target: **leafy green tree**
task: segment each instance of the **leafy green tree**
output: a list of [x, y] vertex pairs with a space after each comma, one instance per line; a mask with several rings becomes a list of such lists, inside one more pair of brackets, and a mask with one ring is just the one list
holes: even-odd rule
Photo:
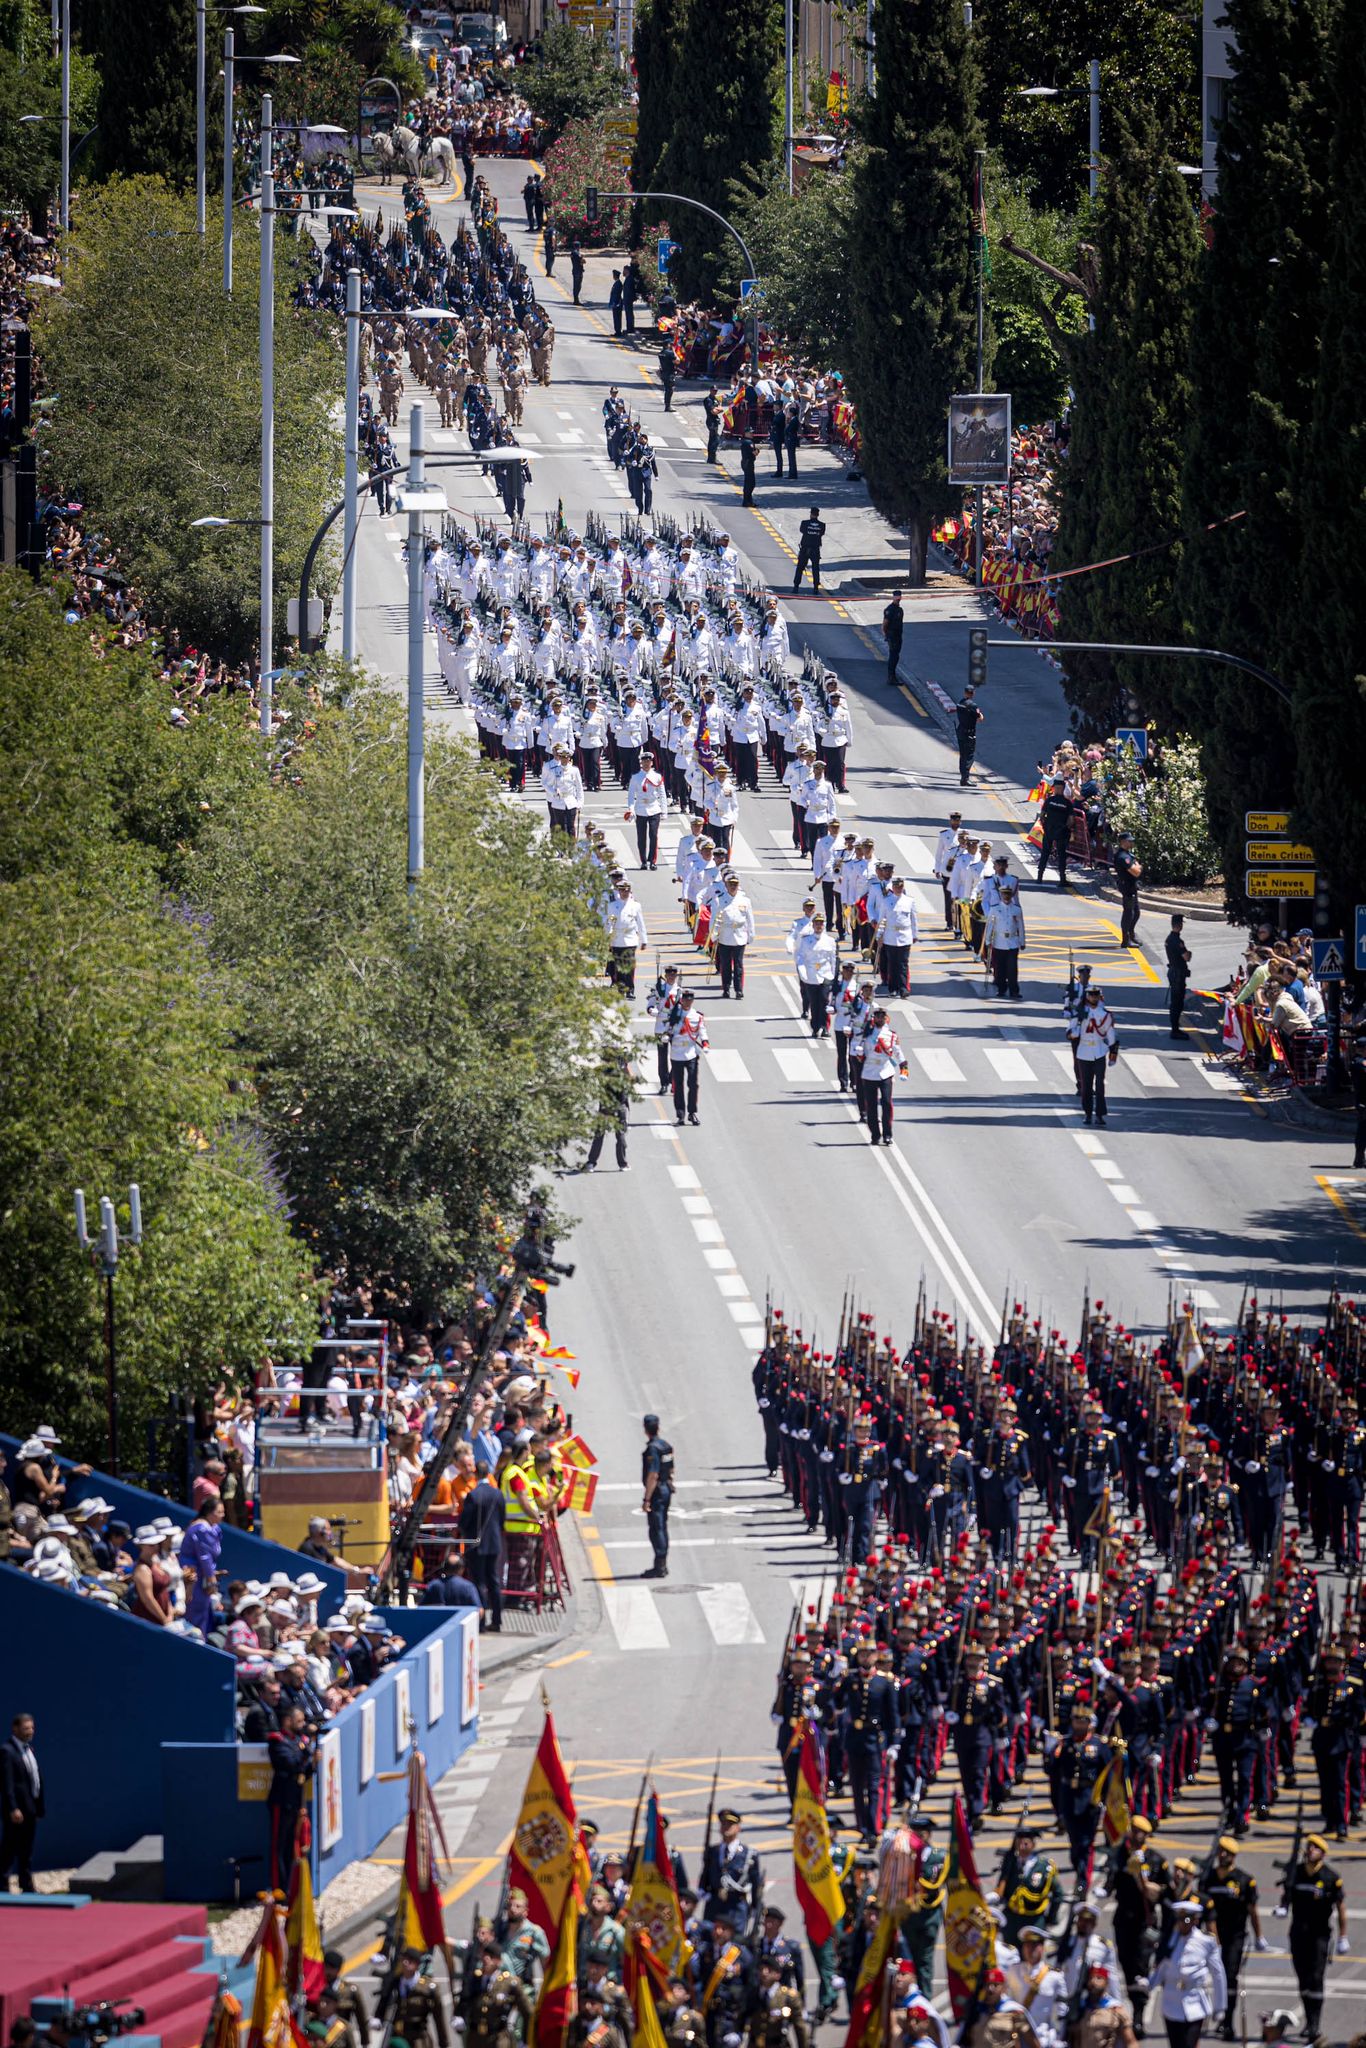
[[[1093, 330], [1074, 344], [1076, 396], [1055, 559], [1060, 569], [1113, 558], [1165, 541], [1180, 531], [1182, 462], [1191, 409], [1189, 365], [1190, 304], [1202, 242], [1184, 181], [1163, 152], [1156, 125], [1145, 111], [1135, 107], [1116, 115], [1098, 222], [1099, 285]], [[1173, 552], [1167, 548], [1060, 584], [1060, 638], [1170, 643], [1176, 632]], [[1068, 656], [1066, 690], [1090, 729], [1112, 730], [1114, 721], [1130, 722], [1129, 692], [1136, 694], [1144, 712], [1168, 722], [1173, 674], [1160, 663], [1114, 665], [1107, 656]]]
[[555, 23], [541, 37], [540, 61], [520, 67], [517, 84], [552, 140], [561, 135], [570, 121], [588, 121], [623, 101], [623, 77], [605, 40], [583, 34], [577, 27]]
[[1366, 440], [1361, 394], [1366, 365], [1366, 255], [1359, 232], [1362, 195], [1366, 190], [1366, 129], [1361, 118], [1366, 81], [1366, 14], [1350, 3], [1339, 10], [1329, 55], [1334, 127], [1327, 168], [1327, 278], [1322, 301], [1318, 382], [1301, 465], [1303, 548], [1293, 645], [1296, 671], [1292, 719], [1298, 753], [1296, 818], [1308, 834], [1330, 888], [1333, 914], [1342, 930], [1366, 878], [1366, 808], [1362, 800], [1362, 765], [1366, 758], [1366, 591], [1366, 506], [1363, 502]]
[[[779, 59], [778, 18], [770, 0], [737, 0], [725, 11], [722, 34], [712, 0], [682, 0], [682, 20], [675, 60], [671, 131], [656, 174], [659, 188], [698, 201], [728, 219], [735, 185], [755, 190], [776, 146], [779, 118], [777, 94]], [[737, 289], [741, 263], [731, 238], [720, 227], [689, 210], [672, 228], [680, 244], [672, 274], [678, 295], [714, 303]]]
[[737, 222], [753, 254], [762, 286], [762, 319], [785, 337], [804, 359], [833, 369], [843, 364], [850, 320], [850, 274], [846, 248], [855, 186], [850, 176], [814, 176], [789, 196], [780, 168], [773, 173], [763, 192], [737, 207]]
[[633, 56], [638, 90], [637, 127], [630, 182], [636, 192], [658, 188], [661, 161], [672, 131], [675, 114], [675, 89], [683, 0], [641, 0], [636, 12]]
[[992, 272], [987, 290], [987, 318], [993, 346], [993, 387], [1012, 394], [1014, 422], [1027, 426], [1058, 415], [1066, 401], [1073, 340], [1086, 329], [1084, 298], [1012, 251], [1022, 247], [1064, 276], [1073, 276], [1078, 264], [1078, 225], [1075, 216], [1031, 204], [1021, 189], [990, 169], [987, 190]]
[[[1328, 257], [1329, 167], [1332, 134], [1331, 31], [1340, 0], [1226, 0], [1234, 44], [1227, 110], [1218, 139], [1218, 178], [1210, 244], [1200, 266], [1192, 331], [1193, 414], [1185, 464], [1183, 525], [1187, 536], [1177, 590], [1187, 634], [1195, 643], [1229, 649], [1282, 672], [1296, 639], [1305, 593], [1286, 565], [1296, 560], [1321, 492], [1315, 480], [1310, 507], [1305, 503], [1305, 447], [1320, 366], [1319, 323]], [[1241, 905], [1245, 808], [1287, 806], [1296, 787], [1295, 733], [1263, 686], [1244, 674], [1203, 665], [1178, 679], [1183, 712], [1202, 739], [1213, 818], [1232, 900]]]
[[909, 578], [922, 584], [930, 527], [957, 505], [959, 493], [946, 481], [945, 440], [948, 401], [953, 392], [974, 389], [976, 239], [971, 206], [976, 127], [972, 63], [960, 0], [879, 0], [874, 14], [878, 92], [864, 104], [860, 124], [864, 145], [854, 166], [848, 258], [851, 329], [847, 374], [863, 437], [863, 466], [876, 503], [909, 527]]
[[[976, 0], [972, 42], [982, 78], [981, 114], [994, 158], [1010, 181], [1022, 181], [1032, 197], [1044, 206], [1074, 210], [1087, 189], [1089, 145], [1088, 81], [1091, 58], [1101, 62], [1102, 150], [1108, 154], [1111, 116], [1128, 105], [1143, 105], [1153, 114], [1175, 160], [1200, 162], [1200, 11], [1175, 0], [1110, 0], [1102, 7], [1089, 0]], [[1055, 98], [1023, 98], [1019, 89], [1033, 84], [1065, 89]]]
[[[34, 0], [8, 0], [0, 9], [0, 205], [22, 207], [39, 233], [47, 233], [49, 205], [55, 207], [60, 181], [60, 73], [53, 47], [48, 7], [39, 8]], [[74, 175], [89, 169], [86, 155], [75, 155], [95, 119], [99, 90], [98, 72], [92, 60], [75, 43], [71, 69], [71, 114]]]
[[433, 1305], [452, 1299], [468, 1270], [489, 1256], [497, 1219], [511, 1213], [532, 1179], [568, 1140], [590, 1133], [600, 1097], [599, 1032], [618, 1003], [600, 984], [603, 952], [593, 868], [549, 846], [464, 745], [433, 741], [428, 748], [425, 875], [413, 899], [406, 893], [404, 710], [387, 691], [361, 690], [343, 710], [325, 711], [289, 785], [255, 784], [250, 803], [209, 833], [197, 862], [213, 960], [242, 995], [248, 1040], [258, 1051], [262, 1124], [302, 1232], [322, 1264], [344, 1253], [357, 1269]]
[[[259, 511], [260, 385], [257, 328], [259, 238], [253, 217], [243, 215], [235, 233], [235, 294], [223, 298], [216, 230], [202, 244], [195, 231], [193, 201], [155, 180], [117, 180], [90, 197], [81, 214], [78, 261], [42, 309], [38, 344], [50, 385], [62, 395], [42, 439], [47, 475], [98, 508], [100, 527], [126, 555], [157, 614], [175, 621], [188, 641], [235, 658], [250, 654], [256, 643], [258, 534], [250, 525], [200, 533], [189, 522], [207, 514], [251, 521]], [[334, 411], [341, 383], [340, 344], [332, 323], [294, 310], [291, 296], [301, 262], [285, 234], [277, 234], [275, 556], [280, 615], [340, 470], [340, 438]]]

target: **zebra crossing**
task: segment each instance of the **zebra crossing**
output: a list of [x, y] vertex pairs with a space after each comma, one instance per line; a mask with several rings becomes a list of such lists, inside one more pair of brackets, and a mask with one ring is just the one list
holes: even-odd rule
[[[670, 1589], [667, 1593], [628, 1580], [607, 1582], [601, 1589], [605, 1611], [618, 1648], [624, 1651], [668, 1650], [702, 1642], [720, 1649], [759, 1647], [782, 1637], [788, 1614], [773, 1617], [772, 1630], [765, 1628], [743, 1583], [736, 1581], [720, 1581]], [[818, 1599], [828, 1569], [824, 1564], [807, 1578], [790, 1577], [786, 1588], [791, 1601], [806, 1604]], [[678, 1554], [691, 1540], [674, 1537], [670, 1554], [676, 1570], [679, 1564]], [[820, 1541], [803, 1532], [787, 1541], [799, 1541], [804, 1547]], [[691, 1539], [694, 1547], [706, 1547], [720, 1538]], [[749, 1540], [768, 1544], [776, 1539], [764, 1537]], [[776, 1584], [769, 1589], [777, 1600], [780, 1595]]]
[[[939, 1089], [961, 1088], [1014, 1097], [1027, 1091], [1070, 1094], [1074, 1087], [1072, 1056], [1067, 1046], [977, 1044], [960, 1042], [953, 1046], [912, 1044], [905, 1048], [912, 1074]], [[775, 1065], [780, 1079], [793, 1089], [828, 1089], [834, 1083], [833, 1061], [801, 1046], [771, 1045], [744, 1053], [736, 1047], [713, 1045], [707, 1059], [707, 1082], [720, 1086], [771, 1086]], [[1107, 1085], [1114, 1097], [1158, 1095], [1181, 1091], [1184, 1077], [1194, 1075], [1213, 1094], [1241, 1094], [1243, 1083], [1219, 1067], [1190, 1054], [1162, 1057], [1153, 1053], [1123, 1051]], [[886, 1005], [898, 1026], [923, 1035], [924, 1026], [906, 1003], [893, 1000]]]

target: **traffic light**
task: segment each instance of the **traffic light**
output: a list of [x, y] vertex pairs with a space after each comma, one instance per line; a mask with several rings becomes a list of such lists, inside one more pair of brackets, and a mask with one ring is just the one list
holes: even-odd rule
[[988, 630], [984, 628], [973, 628], [969, 633], [968, 683], [975, 689], [983, 687], [987, 682], [988, 659]]
[[589, 224], [596, 225], [599, 221], [599, 187], [588, 185], [585, 192], [585, 221]]

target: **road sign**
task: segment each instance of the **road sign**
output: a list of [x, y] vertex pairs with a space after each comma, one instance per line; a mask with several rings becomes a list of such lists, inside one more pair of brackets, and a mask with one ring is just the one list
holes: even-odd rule
[[1355, 968], [1358, 973], [1366, 973], [1366, 904], [1360, 904], [1355, 907]]
[[657, 248], [658, 273], [662, 277], [667, 275], [669, 263], [673, 252], [680, 246], [667, 238], [660, 238]]
[[1342, 937], [1313, 940], [1314, 976], [1317, 981], [1340, 981], [1344, 978], [1346, 967], [1346, 944]]
[[758, 287], [758, 280], [753, 278], [743, 278], [740, 283], [740, 298], [742, 305]]
[[1315, 893], [1316, 875], [1313, 870], [1297, 870], [1284, 869], [1265, 871], [1245, 871], [1245, 894], [1252, 899], [1312, 899]]
[[1148, 753], [1148, 733], [1146, 728], [1119, 728], [1116, 733], [1116, 741], [1119, 747], [1131, 747], [1139, 761], [1145, 761]]
[[1277, 865], [1305, 867], [1315, 865], [1314, 850], [1307, 845], [1286, 840], [1262, 840], [1246, 840], [1245, 845], [1245, 857], [1249, 864], [1266, 866]]
[[1245, 815], [1245, 831], [1251, 835], [1274, 835], [1286, 833], [1289, 827], [1289, 813], [1280, 811], [1247, 811]]

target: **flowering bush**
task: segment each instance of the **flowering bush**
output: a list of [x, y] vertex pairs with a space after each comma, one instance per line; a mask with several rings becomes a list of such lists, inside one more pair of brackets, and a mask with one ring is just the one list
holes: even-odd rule
[[1191, 736], [1182, 734], [1155, 747], [1150, 737], [1150, 761], [1145, 771], [1128, 746], [1123, 749], [1106, 793], [1106, 816], [1112, 835], [1128, 829], [1134, 836], [1134, 848], [1148, 883], [1203, 886], [1219, 872], [1219, 858], [1210, 826], [1205, 785], [1198, 744]]
[[624, 243], [630, 200], [603, 200], [598, 223], [588, 223], [584, 214], [586, 188], [592, 184], [604, 190], [624, 190], [629, 184], [629, 176], [609, 157], [609, 137], [595, 122], [574, 119], [543, 157], [543, 180], [548, 213], [561, 246], [576, 238], [587, 248]]

